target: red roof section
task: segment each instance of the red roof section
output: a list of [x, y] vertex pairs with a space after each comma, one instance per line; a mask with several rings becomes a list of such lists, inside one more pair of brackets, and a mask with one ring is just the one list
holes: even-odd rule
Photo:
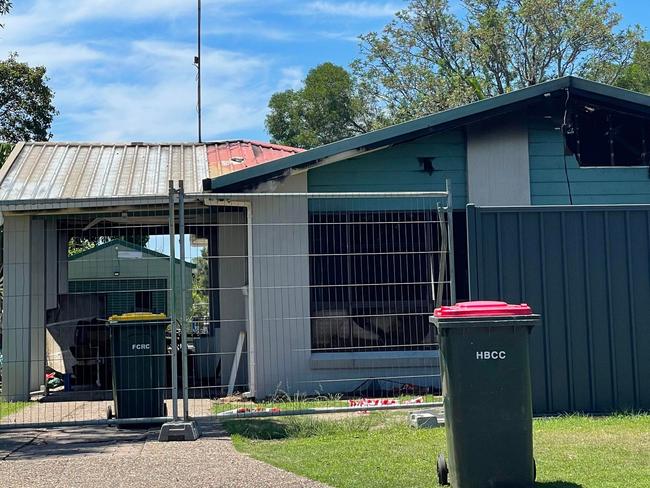
[[207, 152], [209, 172], [211, 178], [216, 177], [285, 157], [304, 151], [303, 149], [257, 141], [237, 140], [226, 141], [211, 143], [207, 143]]

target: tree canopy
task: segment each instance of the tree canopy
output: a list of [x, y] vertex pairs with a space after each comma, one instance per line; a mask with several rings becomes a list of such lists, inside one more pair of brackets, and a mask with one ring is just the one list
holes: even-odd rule
[[332, 142], [368, 131], [375, 118], [369, 105], [360, 93], [351, 75], [342, 67], [329, 63], [324, 63], [312, 69], [308, 74], [301, 89], [284, 91], [273, 94], [269, 102], [270, 111], [266, 118], [265, 124], [273, 142], [303, 148], [309, 148]]
[[461, 0], [459, 8], [450, 8], [448, 0], [412, 0], [382, 31], [361, 36], [361, 57], [353, 63], [353, 71], [360, 84], [384, 110], [391, 121], [400, 121], [572, 74], [612, 84], [618, 79], [630, 63], [644, 31], [638, 26], [621, 27], [622, 16], [613, 10], [613, 4], [603, 0]]
[[46, 68], [41, 66], [31, 67], [25, 63], [20, 62], [16, 54], [12, 54], [8, 59], [0, 62], [0, 141], [15, 142], [29, 140], [44, 141], [51, 137], [50, 128], [56, 112], [53, 103], [53, 91], [47, 86]]
[[650, 41], [642, 41], [637, 47], [633, 57], [632, 63], [621, 71], [620, 77], [615, 82], [616, 86], [641, 93], [650, 94]]

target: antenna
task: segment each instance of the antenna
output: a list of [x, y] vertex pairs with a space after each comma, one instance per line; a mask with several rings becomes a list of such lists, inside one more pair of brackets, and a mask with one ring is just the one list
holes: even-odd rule
[[198, 142], [202, 144], [202, 112], [201, 89], [201, 41], [202, 9], [201, 0], [197, 0], [197, 54], [194, 58], [194, 63], [197, 69], [197, 102], [198, 124]]

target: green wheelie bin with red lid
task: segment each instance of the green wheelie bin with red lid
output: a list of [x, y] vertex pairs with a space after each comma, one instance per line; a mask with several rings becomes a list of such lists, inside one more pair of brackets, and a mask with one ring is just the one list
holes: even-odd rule
[[521, 488], [534, 486], [535, 472], [533, 453], [531, 381], [529, 361], [529, 334], [540, 318], [525, 304], [516, 305], [492, 301], [475, 301], [437, 308], [430, 320], [437, 329], [439, 342], [448, 457], [439, 454], [437, 466], [438, 482], [442, 485], [451, 483], [456, 488]]

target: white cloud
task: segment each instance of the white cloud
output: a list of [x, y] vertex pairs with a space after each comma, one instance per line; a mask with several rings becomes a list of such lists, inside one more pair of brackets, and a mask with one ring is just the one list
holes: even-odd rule
[[[45, 42], [40, 43], [12, 46], [11, 52], [19, 52], [19, 60], [24, 61], [31, 65], [45, 65], [50, 72], [73, 65], [98, 61], [106, 58], [104, 53], [87, 45], [76, 43]], [[8, 55], [10, 51], [7, 51], [4, 56]]]
[[252, 21], [238, 23], [224, 23], [220, 24], [212, 23], [203, 28], [203, 36], [210, 36], [233, 37], [250, 39], [251, 38], [283, 42], [294, 41], [300, 36], [296, 31], [285, 28], [278, 28], [270, 26], [260, 22]]
[[301, 67], [294, 66], [281, 69], [281, 77], [277, 89], [279, 90], [294, 89], [298, 89], [302, 87], [303, 81], [305, 77], [304, 73]]
[[[146, 40], [132, 42], [126, 55], [102, 61], [109, 64], [115, 72], [136, 72], [130, 81], [105, 83], [99, 76], [85, 74], [85, 69], [76, 70], [57, 80], [57, 107], [64, 116], [61, 125], [63, 130], [83, 127], [84, 140], [127, 141], [194, 140], [196, 136], [196, 98], [195, 69], [191, 63], [194, 50], [191, 45]], [[268, 98], [276, 87], [270, 81], [273, 61], [229, 51], [210, 50], [206, 52], [203, 59], [204, 78], [203, 107], [205, 139], [218, 138], [224, 134], [262, 126]]]
[[[37, 0], [27, 10], [16, 12], [17, 8], [7, 17], [1, 39], [6, 42], [22, 40], [30, 40], [52, 36], [60, 36], [73, 26], [99, 20], [109, 25], [110, 22], [134, 22], [150, 20], [167, 22], [182, 17], [196, 15], [196, 2], [191, 0], [59, 0], [55, 2], [48, 0]], [[251, 3], [252, 0], [203, 0], [203, 5], [206, 13], [204, 17], [218, 13], [222, 16], [231, 11], [233, 6], [241, 6]]]
[[378, 17], [392, 17], [397, 11], [402, 9], [405, 5], [389, 2], [371, 2], [367, 1], [355, 2], [351, 1], [345, 2], [337, 2], [322, 0], [310, 2], [296, 13], [313, 14], [322, 14], [336, 16], [361, 17], [361, 18]]

